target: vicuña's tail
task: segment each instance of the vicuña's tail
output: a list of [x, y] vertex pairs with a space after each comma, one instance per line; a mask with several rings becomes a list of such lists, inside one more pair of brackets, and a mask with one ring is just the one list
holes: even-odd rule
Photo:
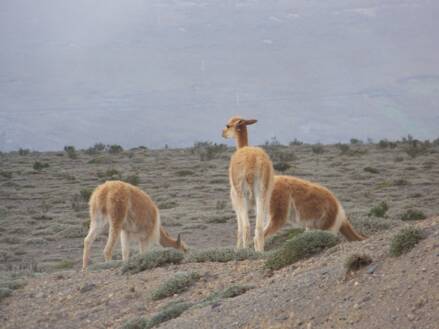
[[340, 228], [340, 233], [344, 236], [345, 236], [348, 241], [359, 241], [367, 239], [367, 237], [362, 235], [354, 230], [354, 229], [349, 221], [349, 220], [346, 219], [342, 224]]

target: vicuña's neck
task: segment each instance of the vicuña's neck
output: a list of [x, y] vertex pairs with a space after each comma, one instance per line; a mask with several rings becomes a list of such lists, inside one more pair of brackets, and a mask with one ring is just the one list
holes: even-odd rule
[[237, 149], [239, 149], [248, 146], [248, 136], [247, 129], [244, 125], [243, 127], [241, 127], [236, 137], [236, 143]]

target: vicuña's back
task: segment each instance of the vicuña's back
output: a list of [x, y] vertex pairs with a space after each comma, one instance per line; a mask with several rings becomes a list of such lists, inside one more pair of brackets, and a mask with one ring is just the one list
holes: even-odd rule
[[270, 207], [270, 220], [267, 226], [264, 230], [264, 236], [266, 237], [274, 233], [283, 226], [288, 219], [300, 224], [308, 229], [314, 229], [329, 230], [335, 232], [340, 232], [349, 240], [362, 240], [366, 238], [355, 231], [346, 216], [343, 208], [333, 193], [326, 188], [316, 183], [290, 176], [275, 176], [274, 181], [274, 186], [271, 198]]
[[170, 246], [185, 251], [186, 247], [184, 243], [180, 241], [180, 237], [176, 240], [172, 239], [166, 231], [161, 225], [159, 211], [155, 204], [147, 194], [138, 188], [130, 184], [120, 181], [108, 181], [97, 187], [93, 193], [89, 201], [90, 213], [90, 226], [88, 234], [84, 241], [83, 269], [86, 270], [88, 263], [90, 248], [98, 233], [104, 228], [105, 224], [109, 223], [109, 231], [107, 243], [104, 250], [104, 256], [106, 261], [111, 260], [113, 247], [119, 236], [121, 240], [122, 254], [123, 261], [129, 259], [129, 243], [130, 239], [138, 240], [140, 252], [145, 252], [150, 246], [161, 243], [164, 246]]
[[263, 251], [264, 247], [263, 224], [268, 214], [270, 196], [273, 186], [273, 178], [274, 172], [271, 160], [265, 151], [257, 147], [248, 147], [247, 125], [255, 124], [256, 120], [247, 120], [237, 117], [231, 118], [223, 131], [223, 137], [228, 138], [233, 138], [236, 140], [237, 148], [231, 159], [229, 169], [229, 178], [231, 186], [231, 198], [233, 206], [237, 216], [238, 226], [237, 247], [247, 247], [250, 226], [248, 216], [249, 202], [256, 201], [256, 220], [254, 244], [257, 251]]
[[262, 189], [266, 186], [272, 185], [273, 177], [273, 169], [271, 161], [265, 151], [260, 148], [247, 146], [237, 150], [233, 155], [230, 162], [229, 173], [230, 183], [238, 193], [243, 190], [244, 187], [247, 187], [251, 193], [255, 193], [257, 189]]

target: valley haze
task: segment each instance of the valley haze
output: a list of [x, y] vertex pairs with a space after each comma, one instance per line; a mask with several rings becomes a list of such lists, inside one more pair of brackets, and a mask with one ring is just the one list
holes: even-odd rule
[[122, 144], [125, 148], [143, 145], [153, 148], [190, 146], [197, 140], [224, 141], [219, 134], [228, 117], [235, 114], [259, 119], [258, 126], [251, 131], [251, 144], [260, 144], [274, 136], [285, 143], [296, 138], [309, 142], [332, 143], [356, 138], [393, 139], [409, 134], [421, 139], [436, 138], [439, 125], [439, 21], [439, 2], [431, 0], [363, 0], [233, 1], [205, 0], [103, 1], [1, 0], [0, 8], [0, 151], [9, 151], [20, 147], [42, 150], [62, 149], [66, 145], [87, 147], [97, 142]]

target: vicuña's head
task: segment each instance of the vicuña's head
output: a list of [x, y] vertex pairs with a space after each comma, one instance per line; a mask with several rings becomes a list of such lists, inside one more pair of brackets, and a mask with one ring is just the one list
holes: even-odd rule
[[232, 117], [228, 122], [226, 126], [223, 130], [222, 136], [225, 138], [236, 138], [247, 125], [251, 125], [257, 122], [257, 120], [253, 119], [245, 119], [238, 117]]
[[181, 251], [185, 253], [188, 251], [188, 247], [185, 242], [181, 240], [181, 236], [182, 235], [178, 234], [176, 242], [176, 249]]

